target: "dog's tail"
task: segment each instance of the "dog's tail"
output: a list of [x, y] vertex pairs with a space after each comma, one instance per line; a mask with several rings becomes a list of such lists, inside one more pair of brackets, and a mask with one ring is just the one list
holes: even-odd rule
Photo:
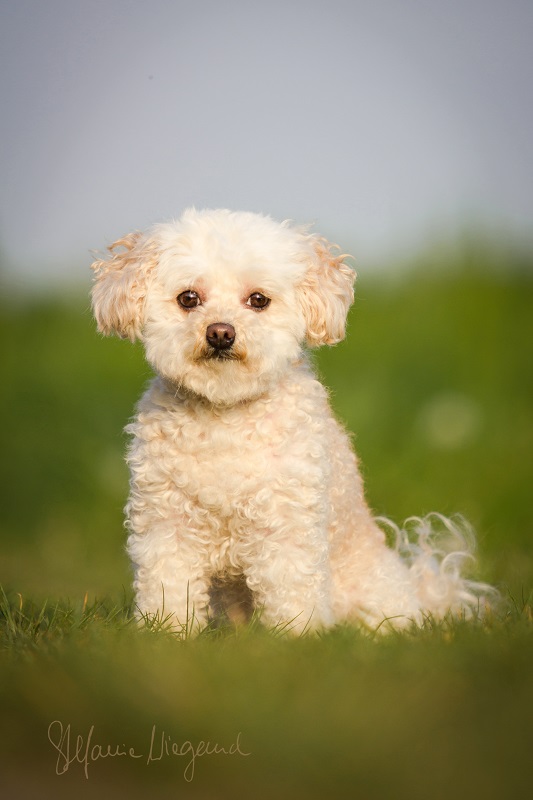
[[420, 606], [422, 618], [428, 615], [438, 619], [450, 614], [467, 619], [482, 617], [499, 602], [499, 594], [495, 588], [486, 583], [475, 581], [465, 577], [475, 561], [475, 536], [469, 523], [459, 515], [450, 519], [436, 512], [423, 517], [410, 517], [401, 528], [385, 518], [377, 518], [376, 522], [389, 534], [388, 539], [408, 569]]

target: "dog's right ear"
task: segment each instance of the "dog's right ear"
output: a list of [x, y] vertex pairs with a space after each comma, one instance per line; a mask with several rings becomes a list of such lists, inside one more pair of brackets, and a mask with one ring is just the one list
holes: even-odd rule
[[156, 246], [143, 233], [134, 232], [113, 243], [109, 248], [110, 256], [107, 260], [96, 260], [91, 267], [95, 274], [95, 281], [92, 290], [92, 307], [99, 331], [106, 335], [116, 334], [122, 338], [128, 338], [132, 341], [140, 337], [144, 320], [144, 304], [149, 277], [157, 261]]

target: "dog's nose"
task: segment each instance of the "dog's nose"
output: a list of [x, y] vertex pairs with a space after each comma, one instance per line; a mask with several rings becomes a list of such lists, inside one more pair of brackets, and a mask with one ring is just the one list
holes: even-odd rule
[[228, 349], [232, 346], [235, 339], [235, 330], [231, 324], [217, 322], [209, 325], [206, 330], [206, 338], [209, 344], [214, 348], [218, 350]]

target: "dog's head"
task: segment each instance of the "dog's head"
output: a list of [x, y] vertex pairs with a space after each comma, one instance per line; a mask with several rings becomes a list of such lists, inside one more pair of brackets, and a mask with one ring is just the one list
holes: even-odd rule
[[92, 294], [94, 312], [100, 332], [143, 341], [149, 362], [164, 378], [217, 404], [231, 404], [259, 395], [268, 389], [301, 354], [302, 345], [334, 344], [344, 338], [346, 315], [353, 298], [354, 272], [323, 238], [257, 214], [188, 210], [178, 222], [156, 225], [147, 234], [132, 233], [110, 246], [110, 258], [94, 262], [95, 279]]

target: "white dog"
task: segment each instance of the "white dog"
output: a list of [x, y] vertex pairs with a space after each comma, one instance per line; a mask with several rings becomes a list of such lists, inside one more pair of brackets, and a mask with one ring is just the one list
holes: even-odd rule
[[178, 624], [189, 624], [192, 615], [199, 625], [225, 610], [234, 618], [260, 608], [262, 621], [268, 625], [289, 624], [294, 632], [353, 619], [375, 627], [387, 620], [396, 626], [422, 621], [426, 612], [438, 617], [451, 610], [462, 613], [478, 605], [483, 586], [463, 579], [459, 570], [467, 551], [449, 546], [454, 537], [449, 522], [439, 518], [449, 532], [436, 543], [425, 521], [419, 521], [416, 542], [409, 544], [402, 532], [395, 549], [388, 546], [364, 499], [362, 482], [348, 436], [330, 412], [327, 393], [313, 374], [305, 348], [338, 343], [344, 336], [346, 315], [352, 301], [355, 273], [325, 240], [304, 230], [256, 214], [187, 210], [179, 221], [155, 226], [148, 232], [128, 235], [110, 247], [111, 258], [94, 262], [93, 308], [100, 332], [140, 340], [157, 375], [140, 401], [137, 416], [127, 429], [133, 438], [128, 455], [132, 489], [127, 507], [128, 549], [135, 568], [136, 601], [141, 615], [174, 615]]

